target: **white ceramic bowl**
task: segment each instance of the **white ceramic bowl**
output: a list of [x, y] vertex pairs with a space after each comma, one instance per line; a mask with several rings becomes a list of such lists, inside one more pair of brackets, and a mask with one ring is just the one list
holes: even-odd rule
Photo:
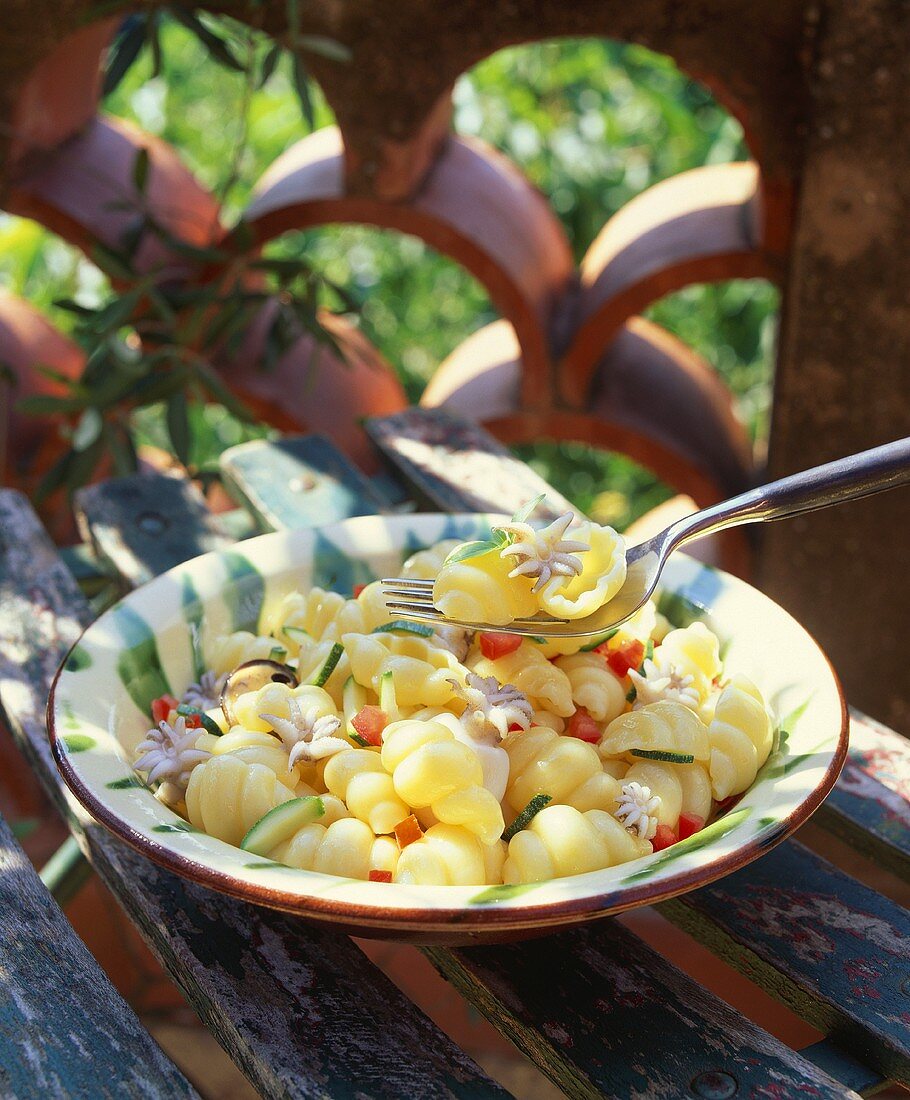
[[97, 819], [151, 859], [188, 878], [230, 895], [367, 935], [429, 943], [473, 943], [522, 938], [663, 899], [705, 884], [752, 861], [792, 832], [815, 810], [836, 781], [847, 748], [846, 711], [838, 682], [821, 648], [789, 614], [749, 585], [679, 554], [669, 561], [662, 586], [687, 613], [702, 614], [726, 643], [726, 671], [742, 671], [755, 681], [774, 710], [785, 734], [753, 785], [733, 809], [698, 834], [659, 853], [606, 870], [531, 885], [486, 887], [421, 887], [350, 880], [290, 868], [264, 860], [197, 831], [153, 797], [131, 769], [132, 752], [149, 727], [149, 701], [167, 691], [178, 694], [199, 675], [202, 621], [216, 629], [254, 629], [264, 600], [316, 584], [348, 594], [356, 584], [397, 573], [402, 561], [417, 549], [447, 538], [477, 538], [494, 516], [403, 515], [358, 518], [318, 530], [277, 533], [249, 540], [226, 552], [209, 554], [177, 567], [121, 600], [88, 628], [57, 674], [49, 705], [49, 729], [56, 760], [70, 789]]

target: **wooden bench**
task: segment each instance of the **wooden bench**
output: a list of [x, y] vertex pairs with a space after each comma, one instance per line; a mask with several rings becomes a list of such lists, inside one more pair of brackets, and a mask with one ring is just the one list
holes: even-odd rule
[[[890, 1079], [910, 1085], [910, 919], [902, 907], [791, 839], [745, 870], [660, 906], [661, 912], [825, 1034], [825, 1040], [797, 1053], [684, 974], [621, 922], [608, 919], [568, 933], [506, 947], [425, 950], [433, 965], [570, 1097], [845, 1097], [867, 1094]], [[263, 1096], [488, 1097], [507, 1095], [345, 937], [202, 890], [156, 867], [91, 821], [63, 789], [50, 757], [42, 714], [55, 666], [93, 614], [77, 582], [20, 493], [0, 492], [0, 703], [15, 736], [87, 857], [216, 1038]], [[189, 482], [158, 476], [107, 481], [83, 491], [76, 502], [80, 528], [94, 557], [67, 555], [113, 595], [203, 551], [228, 546], [240, 535], [408, 506], [408, 500], [444, 509], [506, 508], [539, 491], [540, 479], [480, 429], [443, 414], [414, 410], [367, 425], [395, 474], [369, 480], [318, 436], [246, 445], [224, 455], [224, 477], [244, 506], [243, 513], [213, 516]], [[0, 1076], [5, 1095], [194, 1096], [81, 946], [7, 832], [0, 827], [3, 996]], [[882, 726], [854, 713], [850, 756], [839, 784], [813, 821], [897, 876], [910, 871], [910, 745]]]

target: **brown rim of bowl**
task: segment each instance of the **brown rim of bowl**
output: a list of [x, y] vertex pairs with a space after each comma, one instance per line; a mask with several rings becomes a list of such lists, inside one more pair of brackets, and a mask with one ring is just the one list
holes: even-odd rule
[[656, 904], [715, 881], [746, 866], [788, 837], [814, 813], [836, 783], [846, 758], [849, 741], [849, 713], [840, 680], [828, 656], [812, 635], [794, 619], [822, 655], [830, 671], [840, 704], [841, 722], [837, 747], [822, 780], [793, 812], [755, 836], [748, 844], [713, 863], [709, 869], [693, 869], [663, 880], [660, 887], [645, 884], [572, 900], [502, 909], [480, 905], [452, 909], [390, 908], [287, 893], [278, 889], [241, 882], [234, 875], [203, 867], [188, 858], [163, 847], [117, 818], [83, 783], [69, 763], [69, 755], [60, 747], [54, 715], [54, 703], [58, 682], [70, 655], [92, 624], [84, 628], [56, 671], [50, 690], [46, 712], [46, 725], [54, 759], [69, 789], [97, 821], [153, 862], [195, 883], [218, 891], [236, 899], [328, 924], [342, 922], [376, 930], [405, 930], [408, 924], [417, 925], [422, 932], [444, 932], [458, 926], [520, 931], [540, 927], [557, 928], [617, 913], [646, 904]]

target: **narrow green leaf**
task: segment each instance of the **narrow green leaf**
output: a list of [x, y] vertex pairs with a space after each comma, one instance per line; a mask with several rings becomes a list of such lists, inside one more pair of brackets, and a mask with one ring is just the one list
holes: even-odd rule
[[144, 195], [146, 191], [149, 177], [150, 163], [150, 158], [148, 148], [144, 146], [137, 151], [133, 164], [132, 173], [133, 184], [136, 190], [140, 195]]
[[244, 66], [235, 55], [226, 40], [220, 37], [208, 28], [199, 16], [185, 8], [173, 4], [169, 9], [170, 13], [189, 30], [190, 30], [205, 48], [212, 58], [224, 67], [237, 72], [245, 72]]
[[516, 523], [525, 523], [545, 498], [547, 493], [541, 493], [535, 498], [527, 503], [512, 516], [511, 522]]
[[443, 562], [443, 566], [454, 564], [489, 552], [497, 548], [496, 543], [491, 540], [476, 540], [464, 543], [453, 549]]
[[72, 446], [75, 451], [80, 452], [94, 444], [99, 437], [103, 427], [103, 419], [98, 409], [90, 406], [84, 410], [72, 436]]
[[303, 118], [309, 127], [313, 129], [315, 125], [315, 115], [309, 85], [309, 77], [306, 69], [299, 55], [294, 54], [292, 67], [294, 87], [298, 98]]
[[26, 415], [41, 416], [65, 414], [81, 410], [87, 405], [89, 399], [84, 396], [72, 396], [39, 394], [26, 397], [17, 401], [16, 409]]
[[263, 59], [257, 84], [257, 88], [261, 89], [268, 83], [275, 71], [282, 53], [282, 48], [280, 44], [275, 43], [266, 54]]
[[167, 402], [166, 418], [168, 433], [176, 455], [182, 464], [187, 467], [190, 463], [190, 428], [186, 400], [182, 392], [178, 392], [171, 395]]
[[109, 54], [102, 85], [102, 95], [106, 97], [114, 91], [139, 55], [145, 42], [147, 17], [140, 15], [132, 15], [124, 23], [122, 32], [116, 39]]
[[319, 35], [300, 35], [297, 40], [298, 46], [310, 52], [334, 61], [345, 62], [350, 61], [352, 57], [352, 51], [348, 46], [334, 39]]

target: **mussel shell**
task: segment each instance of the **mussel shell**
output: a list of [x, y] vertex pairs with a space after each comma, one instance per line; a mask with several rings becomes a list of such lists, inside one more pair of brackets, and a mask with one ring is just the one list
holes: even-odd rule
[[299, 682], [295, 672], [290, 666], [270, 659], [255, 659], [243, 663], [235, 668], [228, 676], [221, 692], [220, 706], [230, 727], [238, 724], [232, 705], [240, 696], [259, 689], [270, 683], [283, 683], [295, 688]]

